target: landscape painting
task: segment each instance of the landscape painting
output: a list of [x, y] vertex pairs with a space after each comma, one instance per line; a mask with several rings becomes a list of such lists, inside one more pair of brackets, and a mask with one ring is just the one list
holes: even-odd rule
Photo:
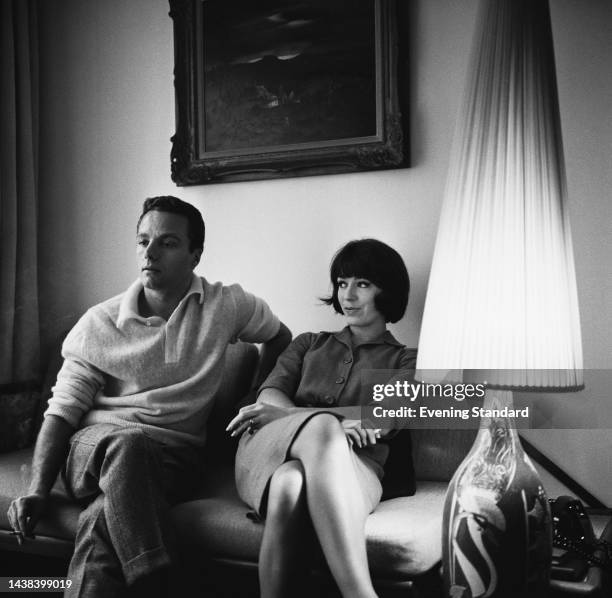
[[174, 22], [176, 126], [171, 155], [172, 179], [179, 185], [189, 185], [406, 167], [408, 158], [397, 87], [398, 59], [398, 37], [396, 29], [396, 0], [170, 0], [170, 15]]
[[276, 146], [364, 137], [376, 135], [376, 59], [374, 2], [370, 0], [322, 0], [306, 2], [298, 0], [244, 2], [219, 2], [212, 0], [203, 3], [204, 119], [205, 148], [207, 152]]

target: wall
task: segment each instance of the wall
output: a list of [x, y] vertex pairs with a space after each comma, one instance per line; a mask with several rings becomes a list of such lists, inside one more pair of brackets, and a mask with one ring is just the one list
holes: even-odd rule
[[[402, 342], [416, 346], [457, 107], [461, 98], [476, 9], [475, 1], [417, 0], [410, 3], [410, 110], [412, 168], [396, 171], [176, 188], [169, 177], [170, 137], [174, 131], [172, 26], [166, 0], [46, 0], [42, 5], [42, 102], [40, 242], [43, 331], [46, 344], [90, 305], [122, 291], [135, 278], [134, 228], [143, 198], [152, 195], [174, 193], [202, 209], [208, 226], [205, 256], [198, 272], [212, 280], [237, 281], [266, 300], [294, 332], [340, 327], [341, 322], [316, 299], [328, 291], [327, 266], [334, 251], [349, 238], [376, 236], [396, 247], [404, 257], [412, 275], [413, 291], [407, 317], [393, 329]], [[611, 7], [605, 0], [554, 0], [552, 14], [558, 65], [561, 107], [587, 367], [611, 367], [612, 319], [605, 299], [612, 291], [610, 274], [612, 205], [610, 201], [611, 85], [609, 72]], [[612, 441], [609, 429], [597, 437], [585, 431], [532, 433], [532, 441], [548, 454], [564, 453], [562, 464], [599, 497], [612, 504], [611, 467], [603, 458], [605, 449], [610, 454]]]

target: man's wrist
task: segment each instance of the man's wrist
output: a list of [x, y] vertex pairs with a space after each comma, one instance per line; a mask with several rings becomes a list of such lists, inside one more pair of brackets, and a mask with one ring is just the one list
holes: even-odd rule
[[50, 488], [46, 488], [42, 482], [31, 482], [28, 491], [28, 496], [36, 496], [40, 498], [45, 500], [49, 497], [50, 493]]

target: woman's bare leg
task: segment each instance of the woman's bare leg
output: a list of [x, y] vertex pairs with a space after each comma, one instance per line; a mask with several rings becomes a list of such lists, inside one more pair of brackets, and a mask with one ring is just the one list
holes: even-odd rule
[[265, 528], [259, 558], [259, 573], [261, 598], [283, 598], [297, 595], [296, 588], [300, 569], [304, 564], [304, 551], [311, 546], [312, 533], [306, 501], [304, 471], [300, 461], [292, 460], [286, 462], [278, 468], [271, 478], [268, 496]]
[[309, 420], [296, 437], [290, 450], [290, 458], [299, 460], [303, 466], [308, 510], [328, 564], [342, 594], [346, 598], [372, 598], [376, 596], [369, 573], [365, 539], [365, 522], [369, 513], [352, 465], [352, 458], [345, 434], [337, 418], [330, 414], [320, 414]]

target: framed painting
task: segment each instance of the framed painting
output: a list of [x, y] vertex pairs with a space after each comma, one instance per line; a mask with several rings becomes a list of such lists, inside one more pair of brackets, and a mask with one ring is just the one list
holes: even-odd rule
[[174, 23], [176, 132], [172, 139], [171, 163], [172, 179], [179, 185], [188, 185], [405, 167], [407, 162], [397, 87], [397, 39], [394, 0], [170, 0], [170, 15]]

